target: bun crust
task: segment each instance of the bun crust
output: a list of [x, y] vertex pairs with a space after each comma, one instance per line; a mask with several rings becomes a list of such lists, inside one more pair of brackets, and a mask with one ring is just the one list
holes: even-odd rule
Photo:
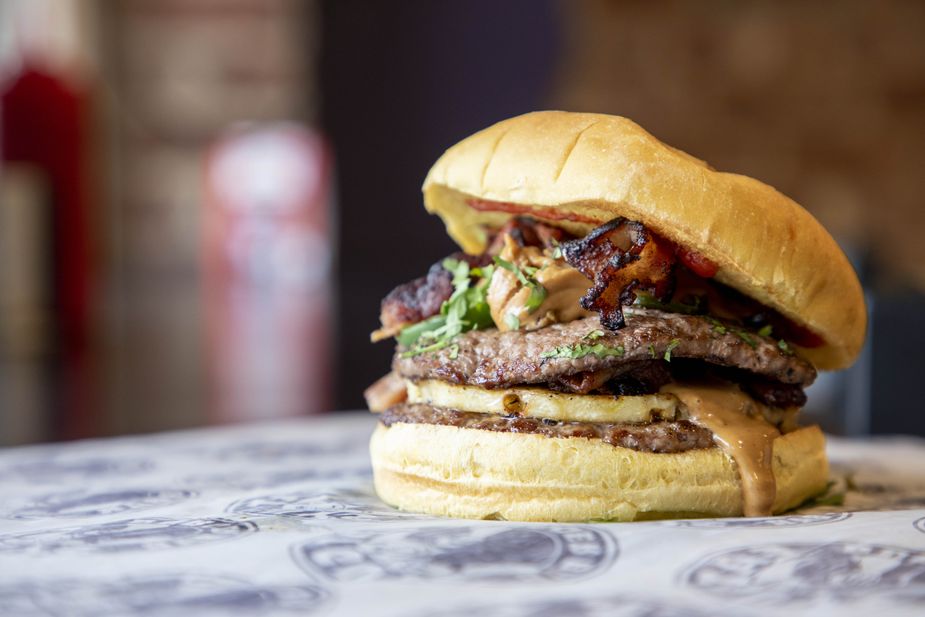
[[486, 246], [485, 228], [497, 228], [513, 215], [508, 213], [475, 211], [466, 201], [474, 199], [539, 207], [543, 216], [580, 235], [618, 215], [639, 221], [678, 244], [691, 248], [719, 265], [718, 279], [823, 337], [825, 346], [799, 351], [819, 368], [830, 370], [848, 367], [859, 353], [865, 337], [867, 319], [861, 286], [850, 264], [832, 237], [806, 210], [770, 186], [744, 176], [714, 171], [705, 163], [663, 143], [626, 118], [604, 115], [549, 111], [532, 113], [502, 121], [452, 146], [431, 169], [423, 185], [425, 208], [443, 218], [449, 234], [469, 253], [481, 252]]
[[[609, 520], [620, 521], [683, 516], [742, 516], [743, 504], [738, 470], [734, 462], [717, 447], [674, 454], [645, 453], [583, 438], [548, 438], [540, 435], [504, 433], [427, 424], [395, 424], [388, 428], [379, 424], [370, 443], [376, 491], [384, 501], [403, 510], [446, 516], [478, 519], [493, 518], [522, 521], [572, 521]], [[819, 428], [813, 425], [775, 439], [773, 468], [778, 490], [773, 512], [784, 512], [825, 489], [829, 475], [823, 436]]]

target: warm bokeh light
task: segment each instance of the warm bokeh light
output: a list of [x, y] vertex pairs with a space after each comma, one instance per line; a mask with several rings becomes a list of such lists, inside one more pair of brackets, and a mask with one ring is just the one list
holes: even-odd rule
[[870, 296], [871, 341], [858, 364], [844, 375], [825, 375], [810, 392], [809, 414], [834, 433], [904, 432], [925, 434], [923, 419], [908, 416], [905, 388], [925, 367], [918, 350], [925, 341], [925, 259], [922, 163], [925, 158], [925, 4], [906, 2], [737, 3], [578, 1], [381, 2], [354, 0], [0, 0], [0, 445], [293, 416], [363, 406], [361, 393], [389, 364], [391, 344], [369, 345], [383, 295], [455, 249], [439, 223], [421, 208], [420, 186], [427, 169], [449, 144], [497, 120], [533, 109], [558, 108], [619, 114], [633, 118], [661, 139], [710, 162], [716, 168], [759, 177], [803, 204], [831, 230], [855, 264]]

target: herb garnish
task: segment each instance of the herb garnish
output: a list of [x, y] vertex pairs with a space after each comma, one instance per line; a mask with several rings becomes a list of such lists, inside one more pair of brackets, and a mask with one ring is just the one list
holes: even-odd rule
[[663, 357], [665, 361], [670, 362], [671, 358], [672, 351], [680, 344], [680, 340], [676, 338], [670, 341], [667, 347]]
[[793, 355], [794, 351], [790, 347], [784, 339], [780, 339], [777, 344], [778, 348], [786, 355]]
[[599, 343], [592, 345], [579, 343], [571, 346], [559, 346], [550, 351], [540, 354], [540, 358], [556, 358], [579, 359], [589, 355], [594, 355], [600, 358], [609, 357], [621, 357], [625, 354], [623, 346], [609, 347]]
[[[706, 316], [706, 318], [711, 324], [711, 331], [722, 336], [729, 331], [754, 349], [757, 348], [757, 342], [754, 338], [754, 334], [748, 332], [740, 328], [724, 324], [712, 316]], [[770, 324], [767, 324], [757, 331], [757, 335], [764, 337], [769, 337], [772, 333], [773, 329]], [[782, 340], [778, 342], [778, 346], [783, 352], [787, 345]]]
[[[396, 337], [400, 344], [409, 348], [401, 354], [402, 358], [413, 357], [423, 353], [433, 352], [448, 347], [454, 338], [465, 331], [494, 326], [487, 300], [487, 289], [493, 273], [493, 266], [472, 268], [464, 261], [447, 258], [442, 262], [443, 268], [453, 274], [454, 291], [450, 298], [443, 303], [439, 314], [404, 329]], [[450, 350], [450, 358], [454, 360], [458, 353], [458, 346], [453, 345]], [[479, 279], [473, 287], [472, 278]]]
[[707, 320], [712, 324], [711, 331], [721, 335], [726, 334], [727, 330], [726, 326], [721, 322], [715, 318], [708, 316]]
[[799, 506], [802, 509], [823, 506], [844, 506], [847, 491], [856, 490], [849, 475], [845, 480], [845, 485], [839, 488], [836, 481], [832, 480], [828, 482], [824, 492], [818, 496], [807, 500]]
[[547, 290], [534, 277], [539, 268], [528, 266], [521, 267], [498, 256], [494, 256], [494, 262], [498, 266], [513, 273], [521, 284], [530, 290], [530, 296], [524, 304], [530, 314], [536, 311], [547, 297]]
[[589, 340], [595, 340], [604, 336], [605, 336], [605, 331], [598, 329], [590, 331], [582, 338]]
[[820, 496], [806, 506], [807, 507], [830, 506], [843, 506], [845, 501], [845, 493], [832, 493], [832, 494]]
[[551, 238], [551, 242], [553, 247], [551, 254], [552, 259], [562, 259], [562, 251], [561, 247], [559, 243], [555, 238]]
[[652, 359], [656, 359], [656, 352], [653, 344], [650, 343], [648, 346], [648, 351]]
[[634, 304], [640, 307], [690, 315], [704, 313], [706, 307], [702, 296], [691, 296], [692, 301], [690, 303], [680, 302], [663, 302], [647, 292], [639, 291], [635, 292], [636, 298]]
[[742, 330], [737, 328], [733, 328], [732, 332], [751, 347], [753, 349], [757, 347], [757, 343], [749, 334]]

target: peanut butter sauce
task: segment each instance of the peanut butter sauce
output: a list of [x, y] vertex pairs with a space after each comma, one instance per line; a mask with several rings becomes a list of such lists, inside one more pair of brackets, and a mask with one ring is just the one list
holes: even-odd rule
[[709, 385], [695, 386], [674, 383], [664, 386], [661, 391], [674, 394], [686, 406], [691, 421], [712, 431], [714, 443], [735, 460], [738, 467], [741, 480], [745, 517], [770, 516], [776, 496], [776, 484], [772, 469], [773, 440], [780, 435], [779, 431], [761, 418], [756, 402], [734, 387]]
[[539, 307], [531, 312], [526, 305], [532, 291], [520, 283], [516, 275], [504, 269], [496, 269], [488, 290], [487, 299], [493, 319], [499, 330], [504, 331], [512, 329], [509, 316], [515, 317], [518, 328], [530, 330], [544, 327], [553, 323], [563, 323], [593, 314], [581, 308], [579, 301], [592, 283], [583, 275], [560, 259], [555, 259], [545, 254], [537, 247], [520, 247], [509, 235], [499, 257], [520, 267], [528, 266], [538, 268], [535, 275], [536, 282], [545, 288], [547, 296]]

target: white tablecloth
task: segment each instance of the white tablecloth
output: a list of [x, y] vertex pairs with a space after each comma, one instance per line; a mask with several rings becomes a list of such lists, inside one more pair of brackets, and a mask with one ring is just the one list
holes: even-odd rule
[[336, 615], [524, 617], [579, 616], [765, 616], [783, 614], [890, 616], [925, 615], [925, 442], [911, 439], [829, 442], [838, 491], [846, 489], [844, 505], [817, 507], [794, 515], [762, 519], [721, 519], [612, 524], [534, 524], [439, 519], [400, 513], [380, 503], [372, 490], [366, 442], [376, 420], [368, 414], [342, 414], [292, 422], [9, 449], [0, 453], [0, 615]]

